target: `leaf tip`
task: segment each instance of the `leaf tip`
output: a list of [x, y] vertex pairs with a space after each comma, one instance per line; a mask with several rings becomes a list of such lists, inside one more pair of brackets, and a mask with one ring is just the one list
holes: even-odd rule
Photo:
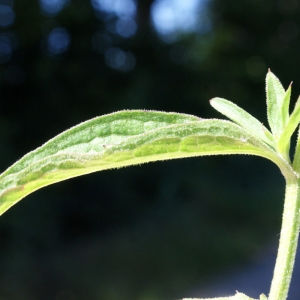
[[214, 106], [213, 105], [213, 104], [217, 98], [216, 97], [209, 100], [210, 105]]
[[295, 107], [295, 108], [299, 106], [300, 102], [300, 94], [297, 99], [294, 107]]

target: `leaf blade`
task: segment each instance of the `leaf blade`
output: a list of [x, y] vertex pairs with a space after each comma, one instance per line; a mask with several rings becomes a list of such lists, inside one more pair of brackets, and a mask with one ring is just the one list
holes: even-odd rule
[[286, 119], [287, 118], [286, 113], [287, 110], [283, 100], [284, 100], [285, 96], [285, 91], [281, 83], [277, 77], [269, 70], [266, 77], [266, 85], [267, 107], [267, 112], [268, 120], [271, 130], [275, 137], [279, 137], [285, 125]]
[[259, 121], [250, 114], [235, 104], [228, 100], [216, 97], [212, 99], [210, 103], [215, 109], [230, 119], [241, 126], [255, 136], [258, 136], [262, 140], [268, 144], [275, 148], [276, 146], [276, 142], [270, 131]]
[[290, 146], [290, 140], [292, 135], [295, 131], [299, 124], [300, 120], [300, 97], [299, 97], [295, 105], [295, 107], [290, 117], [288, 122], [281, 135], [278, 141], [278, 148], [279, 152], [286, 156], [288, 156], [288, 154]]
[[[64, 140], [73, 134], [82, 133], [80, 126], [90, 128], [94, 126], [93, 120], [84, 123], [61, 134], [25, 156], [0, 176], [0, 215], [24, 197], [36, 190], [48, 185], [74, 177], [98, 171], [161, 160], [207, 155], [228, 154], [252, 154], [267, 158], [274, 162], [283, 170], [286, 166], [285, 162], [267, 145], [255, 138], [239, 126], [231, 122], [217, 119], [203, 120], [196, 117], [185, 116], [180, 119], [179, 123], [169, 122], [167, 126], [161, 125], [154, 125], [138, 134], [127, 136], [120, 140], [119, 136], [115, 139], [113, 132], [109, 137], [118, 143], [107, 144], [104, 148], [102, 144], [92, 145], [94, 140], [90, 136], [87, 144], [91, 146], [92, 151], [80, 144], [77, 148]], [[147, 123], [152, 117], [156, 117], [156, 113], [144, 112], [148, 115]], [[105, 126], [102, 133], [108, 142], [107, 130]], [[100, 133], [91, 132], [98, 138]], [[51, 152], [45, 154], [45, 148]], [[82, 137], [85, 142], [87, 137]], [[166, 113], [167, 117], [171, 116]]]
[[298, 133], [296, 147], [294, 156], [293, 163], [292, 165], [294, 170], [295, 170], [295, 172], [299, 173], [300, 171], [300, 128], [299, 126]]
[[[81, 123], [61, 133], [48, 141], [43, 145], [35, 150], [27, 154], [16, 163], [11, 166], [10, 168], [0, 175], [0, 179], [5, 174], [17, 172], [25, 167], [30, 163], [56, 153], [62, 150], [71, 152], [80, 151], [93, 151], [97, 152], [103, 150], [105, 146], [114, 143], [119, 143], [128, 137], [141, 134], [145, 132], [157, 129], [168, 125], [177, 124], [201, 120], [201, 118], [191, 115], [175, 113], [169, 113], [154, 111], [130, 110], [126, 110], [97, 117]], [[24, 164], [20, 163], [24, 160]]]
[[283, 124], [283, 128], [285, 128], [288, 123], [289, 119], [289, 111], [290, 101], [291, 95], [292, 83], [291, 83], [288, 88], [285, 92], [282, 104], [282, 110]]

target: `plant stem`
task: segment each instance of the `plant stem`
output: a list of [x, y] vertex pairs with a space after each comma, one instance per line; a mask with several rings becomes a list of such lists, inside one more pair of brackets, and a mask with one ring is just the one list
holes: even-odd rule
[[293, 178], [286, 178], [286, 186], [284, 207], [282, 224], [278, 252], [269, 296], [267, 300], [286, 300], [291, 280], [294, 265], [297, 247], [298, 237], [300, 226], [300, 180], [296, 176]]

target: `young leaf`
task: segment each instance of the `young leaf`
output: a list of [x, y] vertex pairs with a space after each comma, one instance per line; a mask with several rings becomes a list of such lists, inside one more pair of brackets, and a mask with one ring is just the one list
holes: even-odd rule
[[195, 156], [225, 154], [251, 154], [261, 156], [269, 159], [278, 165], [282, 172], [290, 174], [290, 168], [282, 158], [271, 148], [239, 126], [229, 121], [212, 119], [208, 120], [202, 120], [193, 116], [155, 112], [135, 111], [124, 111], [90, 120], [74, 127], [57, 136], [39, 148], [29, 153], [0, 175], [0, 215], [17, 202], [30, 193], [45, 186], [70, 178], [102, 170], [144, 163], [154, 161]]
[[293, 163], [292, 165], [294, 170], [299, 174], [300, 170], [300, 126], [298, 130], [297, 142], [295, 152]]
[[289, 152], [290, 142], [291, 137], [294, 132], [299, 124], [300, 120], [300, 97], [299, 97], [295, 105], [295, 107], [284, 130], [281, 135], [278, 141], [278, 151], [284, 155], [288, 155]]
[[213, 98], [210, 103], [215, 109], [230, 119], [241, 126], [255, 136], [260, 138], [263, 141], [268, 144], [275, 149], [276, 147], [276, 142], [270, 131], [260, 122], [255, 118], [247, 112], [235, 104], [230, 101], [220, 98]]
[[268, 121], [272, 132], [277, 139], [280, 136], [287, 122], [288, 118], [288, 110], [290, 95], [290, 89], [288, 89], [286, 93], [284, 89], [278, 78], [270, 71], [266, 75], [266, 85], [267, 105], [267, 109]]
[[291, 94], [292, 83], [291, 83], [288, 88], [285, 92], [282, 105], [283, 105], [282, 108], [283, 128], [287, 125], [287, 124], [289, 120], [289, 110]]

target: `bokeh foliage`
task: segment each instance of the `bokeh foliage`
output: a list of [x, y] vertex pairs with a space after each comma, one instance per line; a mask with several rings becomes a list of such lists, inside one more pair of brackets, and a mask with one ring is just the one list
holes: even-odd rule
[[[261, 249], [264, 239], [276, 239], [280, 223], [283, 192], [283, 180], [277, 168], [259, 157], [226, 157], [200, 158], [158, 163], [95, 174], [51, 186], [30, 196], [6, 213], [0, 220], [0, 299], [153, 299], [167, 299], [184, 297], [197, 286], [201, 289], [207, 280], [225, 268], [236, 265]], [[150, 109], [188, 113], [203, 117], [222, 117], [208, 105], [208, 100], [216, 96], [232, 100], [266, 124], [264, 80], [268, 66], [281, 79], [285, 87], [294, 80], [292, 100], [299, 92], [298, 58], [299, 48], [299, 3], [295, 0], [252, 1], [216, 0], [210, 2], [206, 17], [210, 19], [211, 29], [205, 33], [193, 32], [183, 34], [172, 42], [164, 42], [152, 26], [150, 15], [153, 0], [138, 0], [136, 13], [137, 31], [135, 35], [125, 38], [110, 31], [105, 13], [98, 19], [90, 2], [73, 0], [57, 15], [50, 16], [42, 13], [38, 3], [34, 1], [16, 0], [14, 4], [15, 20], [11, 26], [0, 28], [0, 34], [7, 36], [13, 41], [13, 52], [10, 59], [0, 64], [0, 130], [1, 150], [0, 167], [4, 170], [20, 157], [70, 126], [96, 116], [123, 109]], [[56, 27], [66, 28], [71, 39], [68, 50], [57, 56], [47, 51], [47, 36]], [[133, 54], [135, 62], [130, 70], [117, 70], [107, 64], [106, 53], [111, 48]]]

